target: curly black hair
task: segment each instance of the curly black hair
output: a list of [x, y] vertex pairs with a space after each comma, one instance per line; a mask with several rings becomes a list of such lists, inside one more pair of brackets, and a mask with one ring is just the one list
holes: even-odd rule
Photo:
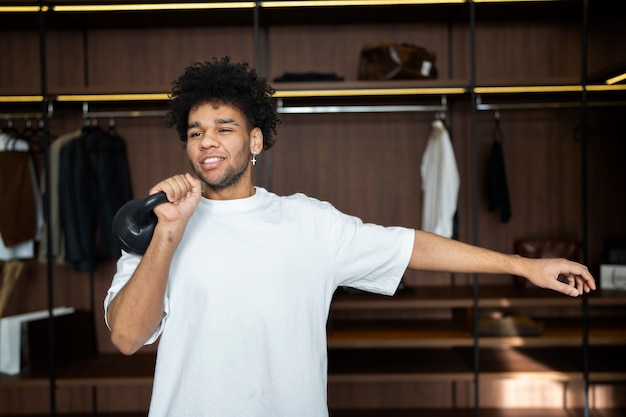
[[261, 129], [263, 136], [263, 150], [269, 150], [275, 142], [276, 128], [279, 122], [275, 101], [271, 98], [275, 91], [266, 80], [259, 76], [255, 70], [246, 63], [232, 63], [229, 57], [222, 57], [203, 62], [196, 62], [186, 68], [183, 74], [174, 82], [170, 98], [170, 110], [167, 116], [167, 127], [175, 126], [180, 139], [186, 144], [187, 140], [188, 114], [195, 106], [206, 103], [216, 103], [233, 105], [241, 111], [247, 120], [249, 129], [256, 127]]

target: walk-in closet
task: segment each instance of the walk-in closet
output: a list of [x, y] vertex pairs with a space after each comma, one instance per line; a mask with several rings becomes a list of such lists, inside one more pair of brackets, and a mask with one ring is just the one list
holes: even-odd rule
[[[0, 416], [147, 416], [157, 346], [149, 345], [133, 356], [123, 356], [111, 344], [103, 315], [103, 301], [115, 270], [117, 252], [108, 235], [112, 208], [127, 199], [143, 197], [161, 179], [190, 170], [186, 155], [174, 129], [166, 127], [167, 99], [173, 82], [189, 64], [222, 56], [248, 62], [273, 84], [281, 120], [274, 148], [261, 154], [254, 175], [257, 183], [278, 194], [306, 193], [368, 222], [421, 228], [424, 194], [421, 166], [428, 141], [437, 126], [444, 126], [453, 148], [460, 186], [451, 228], [453, 238], [508, 253], [519, 253], [524, 243], [545, 251], [546, 244], [567, 243], [568, 255], [588, 265], [601, 287], [595, 294], [573, 299], [525, 285], [518, 277], [408, 272], [394, 298], [343, 289], [336, 293], [327, 327], [329, 356], [328, 401], [331, 417], [458, 416], [517, 417], [626, 416], [626, 277], [626, 224], [626, 82], [611, 78], [626, 73], [626, 15], [616, 0], [498, 1], [474, 0], [204, 1], [181, 2], [92, 0], [12, 0], [0, 3], [0, 183], [3, 193], [1, 237], [27, 234], [20, 248], [5, 240], [0, 248], [0, 319], [38, 313], [0, 333], [3, 370], [0, 374]], [[433, 55], [437, 76], [420, 79], [359, 80], [360, 54], [365, 45], [384, 42], [418, 45]], [[614, 279], [600, 282], [602, 268], [611, 264]], [[13, 362], [4, 364], [12, 348]]]

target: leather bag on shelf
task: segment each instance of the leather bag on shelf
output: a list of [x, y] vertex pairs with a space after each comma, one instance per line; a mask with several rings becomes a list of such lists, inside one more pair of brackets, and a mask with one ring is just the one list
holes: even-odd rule
[[376, 44], [365, 44], [360, 53], [358, 76], [358, 80], [388, 80], [411, 79], [437, 79], [437, 70], [435, 65], [436, 55], [425, 48], [408, 43], [397, 43], [384, 41]]

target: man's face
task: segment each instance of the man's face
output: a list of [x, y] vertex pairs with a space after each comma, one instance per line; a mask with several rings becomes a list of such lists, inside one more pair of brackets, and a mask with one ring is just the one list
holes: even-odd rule
[[219, 194], [223, 198], [241, 198], [249, 196], [252, 188], [250, 162], [250, 157], [253, 150], [259, 153], [262, 146], [262, 136], [260, 147], [258, 140], [261, 131], [256, 128], [249, 132], [246, 120], [240, 111], [232, 105], [206, 103], [191, 109], [188, 116], [187, 153], [195, 173], [209, 188], [204, 193], [211, 194]]

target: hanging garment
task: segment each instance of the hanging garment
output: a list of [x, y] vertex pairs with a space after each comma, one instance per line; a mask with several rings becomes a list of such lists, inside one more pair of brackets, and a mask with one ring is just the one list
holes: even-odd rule
[[[51, 143], [49, 147], [49, 166], [48, 181], [50, 189], [46, 189], [46, 183], [45, 178], [41, 178], [42, 190], [42, 194], [48, 194], [50, 207], [49, 214], [49, 224], [43, 228], [43, 235], [39, 249], [38, 257], [40, 262], [47, 262], [48, 252], [50, 252], [52, 260], [56, 263], [61, 264], [65, 264], [65, 238], [63, 229], [61, 225], [59, 195], [59, 176], [60, 170], [59, 166], [60, 152], [63, 147], [69, 142], [79, 138], [82, 134], [82, 129], [78, 129], [74, 131], [60, 136]], [[48, 249], [48, 242], [47, 233], [50, 229], [50, 246]]]
[[11, 137], [5, 134], [0, 134], [0, 194], [2, 198], [0, 202], [0, 260], [26, 259], [34, 257], [34, 244], [40, 237], [43, 216], [40, 197], [36, 180], [33, 163], [28, 144], [19, 138]]
[[457, 208], [458, 194], [460, 181], [453, 148], [449, 135], [442, 121], [436, 119], [432, 124], [432, 129], [427, 146], [422, 158], [421, 169], [423, 197], [422, 229], [446, 237], [452, 237], [454, 228], [454, 216]]
[[61, 222], [65, 238], [65, 261], [73, 264], [75, 269], [81, 271], [93, 271], [99, 260], [119, 257], [120, 251], [112, 237], [111, 226], [113, 217], [119, 208], [132, 197], [125, 143], [121, 137], [104, 131], [98, 127], [83, 128], [82, 134], [78, 138], [68, 141], [59, 151], [59, 208]]
[[508, 222], [512, 215], [508, 189], [502, 141], [502, 133], [499, 126], [499, 122], [497, 120], [494, 130], [494, 137], [488, 161], [487, 188], [489, 209], [492, 213], [500, 209], [500, 221], [504, 223]]
[[112, 129], [102, 135], [90, 135], [87, 142], [87, 150], [93, 160], [97, 187], [99, 205], [96, 220], [96, 228], [98, 232], [95, 238], [97, 257], [108, 259], [118, 258], [120, 254], [120, 249], [115, 240], [111, 229], [114, 216], [121, 207], [133, 197], [125, 141]]

